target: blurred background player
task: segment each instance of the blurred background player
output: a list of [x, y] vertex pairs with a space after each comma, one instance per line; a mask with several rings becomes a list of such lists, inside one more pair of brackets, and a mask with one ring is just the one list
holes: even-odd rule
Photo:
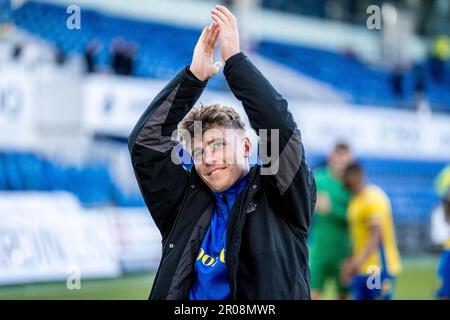
[[444, 248], [442, 252], [438, 269], [438, 277], [440, 281], [440, 286], [436, 294], [437, 298], [442, 299], [450, 299], [450, 234], [449, 230], [450, 226], [450, 165], [448, 165], [440, 174], [436, 180], [436, 184], [438, 189], [438, 193], [442, 199], [442, 206], [444, 217], [444, 222], [447, 228], [447, 240], [444, 245]]
[[430, 229], [430, 239], [435, 249], [440, 251], [444, 247], [447, 242], [450, 232], [450, 227], [446, 221], [444, 210], [445, 198], [446, 193], [450, 184], [450, 164], [444, 167], [439, 173], [434, 182], [436, 194], [440, 200], [437, 206], [433, 210], [431, 214]]
[[344, 183], [352, 195], [348, 209], [348, 216], [351, 240], [353, 250], [352, 255], [346, 262], [343, 268], [341, 277], [343, 282], [350, 285], [353, 298], [357, 300], [392, 299], [394, 287], [394, 280], [401, 270], [401, 264], [396, 242], [392, 215], [390, 202], [386, 194], [378, 187], [374, 185], [366, 185], [363, 169], [359, 164], [353, 163], [347, 167], [344, 173]]
[[314, 171], [317, 187], [317, 196], [316, 213], [313, 218], [312, 232], [310, 239], [311, 289], [311, 293], [312, 299], [319, 299], [324, 289], [325, 282], [330, 279], [335, 283], [337, 290], [339, 299], [346, 299], [348, 292], [348, 288], [340, 283], [339, 276], [342, 263], [349, 254], [349, 242], [346, 213], [350, 195], [343, 185], [341, 181], [343, 173], [347, 165], [351, 162], [352, 156], [348, 145], [344, 143], [337, 143], [334, 148], [328, 159], [327, 165], [319, 168]]

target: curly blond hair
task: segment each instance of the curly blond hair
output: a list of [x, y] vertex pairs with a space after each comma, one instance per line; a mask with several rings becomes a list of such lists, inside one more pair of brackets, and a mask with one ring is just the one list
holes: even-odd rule
[[206, 105], [203, 104], [199, 107], [195, 107], [190, 110], [179, 124], [178, 127], [179, 136], [182, 142], [187, 142], [185, 136], [194, 137], [194, 129], [197, 125], [201, 125], [202, 130], [202, 134], [207, 130], [218, 126], [245, 130], [245, 125], [239, 114], [234, 108], [220, 104]]

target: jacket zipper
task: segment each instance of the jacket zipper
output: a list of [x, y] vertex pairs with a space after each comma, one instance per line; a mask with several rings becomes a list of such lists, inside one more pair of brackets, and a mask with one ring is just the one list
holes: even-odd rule
[[[243, 206], [249, 190], [251, 185], [252, 185], [254, 179], [251, 180], [253, 181], [249, 181], [247, 186], [244, 190], [244, 193], [242, 199], [239, 204], [239, 214], [238, 218], [240, 218], [242, 213]], [[230, 298], [233, 299], [231, 300], [236, 299], [235, 290], [236, 285], [235, 284], [234, 273], [234, 269], [231, 274], [233, 275], [232, 281], [230, 284], [231, 293]], [[237, 245], [237, 239], [236, 239], [232, 242], [233, 250], [233, 254], [235, 254], [234, 250], [235, 250], [237, 246], [234, 246], [234, 241]], [[233, 268], [235, 268], [237, 264], [233, 263]], [[234, 263], [234, 258], [233, 261]]]

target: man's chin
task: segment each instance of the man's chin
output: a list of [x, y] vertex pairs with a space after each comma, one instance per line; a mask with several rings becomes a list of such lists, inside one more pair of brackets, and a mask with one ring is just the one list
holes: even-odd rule
[[229, 188], [225, 186], [219, 186], [211, 185], [209, 186], [212, 191], [215, 192], [223, 192], [227, 190]]
[[230, 186], [226, 183], [210, 183], [208, 184], [211, 190], [215, 192], [222, 192], [227, 190]]

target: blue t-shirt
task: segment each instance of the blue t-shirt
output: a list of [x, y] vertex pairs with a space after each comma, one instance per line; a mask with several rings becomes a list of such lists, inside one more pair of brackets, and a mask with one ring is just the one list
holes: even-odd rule
[[189, 295], [189, 300], [225, 300], [230, 298], [230, 287], [227, 266], [225, 262], [226, 252], [226, 230], [229, 215], [234, 204], [239, 195], [248, 183], [248, 174], [241, 178], [229, 189], [221, 193], [213, 192], [216, 199], [216, 206], [211, 218], [209, 227], [206, 233], [194, 266], [195, 272], [195, 279]]

